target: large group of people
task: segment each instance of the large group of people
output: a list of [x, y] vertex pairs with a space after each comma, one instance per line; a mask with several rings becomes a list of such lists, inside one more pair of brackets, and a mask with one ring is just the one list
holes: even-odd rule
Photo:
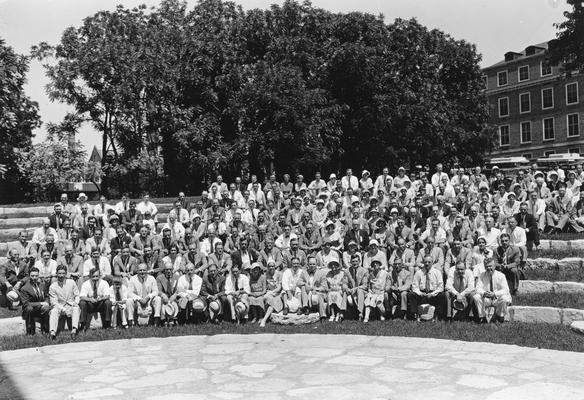
[[358, 178], [350, 168], [339, 178], [333, 172], [326, 181], [318, 172], [309, 183], [302, 175], [270, 175], [261, 183], [256, 175], [227, 184], [220, 175], [201, 196], [191, 201], [181, 192], [167, 216], [162, 217], [147, 193], [138, 203], [125, 194], [119, 202], [111, 204], [102, 196], [97, 204], [91, 206], [82, 192], [72, 204], [65, 193], [30, 241], [25, 232], [9, 247], [6, 263], [0, 267], [0, 293], [8, 307], [20, 303], [28, 334], [34, 334], [36, 320], [44, 331], [55, 337], [62, 321], [70, 325], [72, 334], [87, 329], [93, 317], [99, 314], [104, 328], [151, 324], [165, 325], [224, 320], [265, 325], [275, 313], [290, 316], [318, 313], [320, 318], [338, 322], [346, 318], [363, 320], [392, 318], [491, 321], [503, 323], [512, 295], [516, 293], [528, 250], [539, 245], [540, 232], [584, 231], [584, 193], [579, 192], [584, 173], [581, 166], [567, 172], [557, 167], [542, 172], [535, 164], [531, 168], [505, 173], [494, 166], [488, 178], [480, 168], [444, 170], [439, 163], [432, 172], [399, 168], [393, 177], [385, 167], [375, 178], [365, 169]]

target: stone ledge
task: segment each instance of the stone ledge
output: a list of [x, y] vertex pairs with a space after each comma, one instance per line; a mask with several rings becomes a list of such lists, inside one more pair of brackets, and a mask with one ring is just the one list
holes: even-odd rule
[[579, 293], [584, 294], [584, 283], [574, 282], [552, 282], [543, 280], [539, 281], [535, 280], [523, 280], [519, 282], [519, 293], [535, 294], [540, 293], [573, 293], [577, 294]]
[[584, 239], [577, 240], [540, 240], [540, 249], [548, 250], [549, 249], [562, 250], [575, 249], [580, 250], [584, 250]]
[[579, 309], [547, 307], [525, 306], [510, 306], [509, 311], [508, 320], [514, 322], [537, 323], [562, 324], [569, 325], [576, 321], [584, 321], [584, 310]]

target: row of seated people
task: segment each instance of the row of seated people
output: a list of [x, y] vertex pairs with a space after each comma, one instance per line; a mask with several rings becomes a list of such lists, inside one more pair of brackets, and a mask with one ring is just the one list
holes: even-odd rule
[[392, 271], [385, 270], [380, 261], [374, 260], [368, 270], [361, 265], [361, 258], [354, 253], [349, 268], [343, 268], [338, 261], [332, 260], [323, 268], [318, 268], [316, 256], [308, 256], [306, 268], [302, 268], [300, 259], [292, 256], [290, 266], [282, 271], [277, 269], [274, 261], [270, 260], [266, 269], [258, 262], [242, 267], [236, 263], [223, 275], [216, 264], [210, 264], [201, 278], [192, 262], [184, 270], [177, 272], [169, 262], [155, 278], [143, 263], [137, 266], [136, 274], [129, 277], [112, 276], [104, 277], [98, 267], [92, 268], [80, 288], [64, 265], [58, 265], [55, 276], [47, 282], [36, 267], [31, 268], [23, 286], [18, 289], [28, 334], [35, 334], [35, 321], [40, 320], [42, 330], [55, 338], [58, 332], [60, 319], [69, 319], [72, 335], [89, 327], [92, 313], [100, 313], [103, 328], [130, 327], [136, 325], [171, 325], [193, 321], [217, 322], [226, 319], [238, 322], [258, 323], [263, 327], [273, 313], [289, 313], [306, 314], [317, 312], [320, 318], [341, 322], [350, 311], [361, 321], [368, 322], [370, 318], [445, 319], [467, 320], [472, 312], [477, 322], [484, 323], [489, 309], [493, 310], [491, 321], [503, 323], [511, 298], [505, 275], [496, 269], [495, 261], [491, 258], [484, 259], [484, 271], [477, 278], [464, 262], [459, 262], [449, 270], [445, 281], [441, 270], [433, 268], [431, 256], [426, 256], [413, 274], [409, 267], [397, 260]]

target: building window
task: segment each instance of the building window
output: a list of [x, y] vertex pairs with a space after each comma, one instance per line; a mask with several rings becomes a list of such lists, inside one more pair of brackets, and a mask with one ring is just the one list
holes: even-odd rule
[[521, 143], [530, 143], [532, 139], [531, 138], [531, 122], [522, 122], [520, 125], [521, 139]]
[[579, 102], [578, 95], [578, 84], [577, 82], [573, 82], [566, 85], [566, 103], [567, 105], [576, 104]]
[[543, 139], [544, 141], [553, 140], [555, 139], [554, 124], [554, 118], [545, 118], [547, 119], [543, 119]]
[[509, 116], [509, 101], [508, 97], [503, 97], [505, 98], [500, 98], [498, 99], [499, 111], [499, 117], [504, 117]]
[[522, 154], [522, 158], [523, 157], [529, 160], [530, 159], [533, 157], [532, 153], [524, 153], [526, 154]]
[[579, 136], [579, 114], [568, 114], [567, 117], [567, 135], [568, 137], [572, 137]]
[[499, 73], [498, 71], [497, 78], [498, 86], [502, 86], [507, 85], [508, 81], [507, 76], [507, 71], [500, 71]]
[[529, 67], [527, 64], [526, 66], [522, 66], [518, 68], [518, 78], [519, 82], [529, 80]]
[[544, 157], [549, 157], [551, 155], [555, 154], [555, 151], [554, 150], [550, 150], [548, 151], [544, 151]]
[[544, 61], [541, 61], [540, 67], [541, 75], [542, 77], [551, 75], [552, 73], [552, 68], [548, 61]]
[[569, 151], [570, 154], [580, 154], [580, 148], [570, 148]]
[[505, 126], [500, 126], [499, 129], [500, 146], [509, 146], [510, 142], [510, 140], [509, 125], [503, 125]]
[[531, 111], [530, 93], [529, 92], [527, 93], [523, 93], [519, 95], [519, 99], [520, 113], [527, 113]]
[[547, 89], [542, 89], [541, 94], [542, 92], [542, 109], [547, 109], [552, 108], [554, 107], [553, 96], [553, 88], [545, 88]]

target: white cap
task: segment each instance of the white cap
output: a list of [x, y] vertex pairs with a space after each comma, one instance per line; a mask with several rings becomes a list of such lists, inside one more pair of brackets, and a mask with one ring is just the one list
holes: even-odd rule
[[337, 178], [336, 175], [337, 174], [331, 173], [329, 177], [329, 179], [331, 179], [335, 178], [336, 179]]
[[379, 242], [375, 239], [371, 239], [373, 240], [370, 240], [369, 245], [374, 245], [379, 246]]

